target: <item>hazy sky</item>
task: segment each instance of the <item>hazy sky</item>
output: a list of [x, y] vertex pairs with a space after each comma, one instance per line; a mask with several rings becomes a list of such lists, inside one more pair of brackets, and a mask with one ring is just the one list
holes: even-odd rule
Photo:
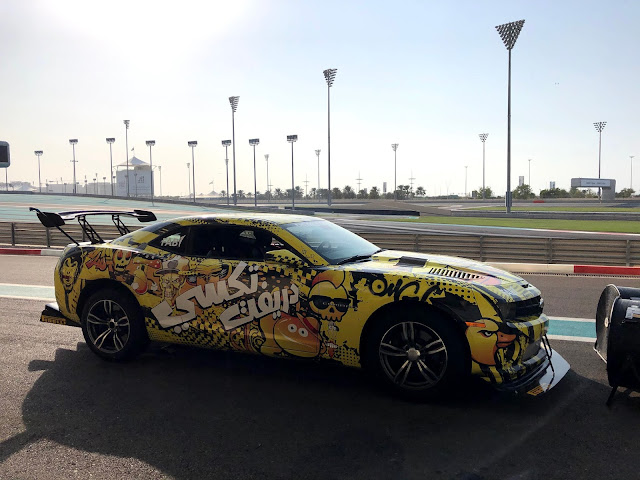
[[[531, 157], [531, 185], [536, 192], [553, 182], [568, 190], [571, 177], [598, 177], [598, 136], [592, 122], [607, 121], [602, 144], [602, 178], [616, 178], [619, 188], [629, 187], [630, 154], [640, 161], [639, 120], [640, 1], [402, 1], [294, 0], [172, 1], [0, 0], [0, 139], [11, 143], [12, 160], [8, 179], [37, 182], [37, 161], [33, 151], [42, 148], [42, 179], [72, 179], [70, 138], [77, 138], [78, 179], [108, 176], [109, 150], [104, 137], [115, 137], [114, 164], [126, 161], [124, 119], [130, 119], [129, 145], [142, 160], [149, 161], [145, 140], [154, 139], [153, 163], [162, 165], [163, 194], [185, 194], [188, 188], [186, 162], [192, 161], [188, 140], [198, 140], [195, 154], [197, 193], [225, 189], [224, 139], [231, 138], [231, 113], [228, 96], [241, 96], [236, 117], [236, 161], [238, 189], [253, 191], [253, 155], [248, 138], [261, 138], [256, 153], [259, 192], [266, 190], [266, 153], [270, 155], [270, 176], [273, 187], [291, 188], [291, 147], [285, 136], [296, 133], [300, 140], [294, 145], [296, 185], [318, 186], [316, 149], [321, 149], [321, 187], [327, 187], [327, 87], [322, 73], [325, 68], [339, 69], [331, 94], [331, 146], [332, 186], [356, 185], [360, 174], [363, 187], [393, 185], [393, 143], [398, 143], [398, 184], [408, 184], [411, 173], [428, 194], [464, 193], [466, 164], [469, 191], [482, 185], [482, 145], [477, 134], [489, 132], [486, 148], [487, 185], [502, 195], [506, 187], [507, 52], [494, 25], [522, 19], [527, 20], [512, 54], [512, 187], [523, 174], [526, 180]], [[640, 191], [640, 162], [633, 183]]]

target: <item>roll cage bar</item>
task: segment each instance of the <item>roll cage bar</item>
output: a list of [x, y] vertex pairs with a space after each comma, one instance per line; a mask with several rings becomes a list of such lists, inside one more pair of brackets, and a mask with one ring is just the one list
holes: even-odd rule
[[104, 241], [93, 227], [87, 220], [87, 216], [106, 215], [111, 215], [112, 220], [121, 235], [129, 234], [131, 230], [124, 224], [120, 217], [124, 216], [136, 218], [141, 222], [152, 222], [157, 220], [155, 214], [149, 211], [135, 209], [132, 211], [119, 211], [95, 210], [75, 211], [61, 212], [57, 213], [51, 212], [43, 212], [34, 207], [30, 207], [29, 211], [35, 211], [38, 218], [43, 225], [47, 228], [55, 227], [76, 245], [80, 243], [61, 228], [68, 221], [76, 219], [81, 227], [84, 233], [89, 239], [92, 244], [103, 243]]

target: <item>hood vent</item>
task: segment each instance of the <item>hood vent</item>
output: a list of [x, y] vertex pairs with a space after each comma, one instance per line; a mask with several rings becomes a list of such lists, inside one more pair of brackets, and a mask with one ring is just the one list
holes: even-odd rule
[[419, 258], [404, 256], [399, 259], [396, 265], [398, 266], [413, 267], [425, 267], [427, 261], [423, 258]]
[[484, 276], [470, 273], [458, 270], [455, 270], [447, 268], [430, 268], [429, 274], [466, 280], [471, 280], [484, 278]]

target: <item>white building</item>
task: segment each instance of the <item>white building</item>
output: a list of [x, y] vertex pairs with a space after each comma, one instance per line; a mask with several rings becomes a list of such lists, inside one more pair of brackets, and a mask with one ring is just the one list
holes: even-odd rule
[[152, 173], [149, 164], [134, 156], [129, 159], [129, 168], [127, 176], [127, 162], [117, 165], [116, 178], [116, 195], [126, 197], [127, 195], [127, 178], [128, 176], [129, 190], [128, 192], [130, 197], [151, 197], [151, 183]]

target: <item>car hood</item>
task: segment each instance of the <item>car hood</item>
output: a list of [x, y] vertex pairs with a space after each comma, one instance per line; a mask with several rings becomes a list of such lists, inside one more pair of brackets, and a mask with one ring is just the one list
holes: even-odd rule
[[527, 284], [525, 280], [520, 277], [480, 262], [464, 258], [390, 250], [386, 250], [372, 256], [370, 260], [349, 265], [355, 269], [381, 273], [408, 274], [433, 277], [433, 276], [444, 277], [482, 285]]

